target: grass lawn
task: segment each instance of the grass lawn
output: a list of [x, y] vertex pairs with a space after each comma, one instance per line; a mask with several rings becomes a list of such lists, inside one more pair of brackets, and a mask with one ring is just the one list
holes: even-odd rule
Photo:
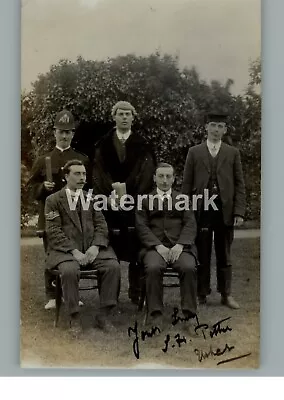
[[[177, 343], [174, 335], [179, 334], [183, 338], [182, 322], [172, 327], [171, 318], [174, 307], [179, 307], [179, 288], [166, 288], [164, 293], [165, 313], [168, 323], [163, 333], [141, 340], [144, 313], [138, 313], [135, 306], [128, 301], [127, 264], [122, 264], [122, 281], [119, 307], [121, 314], [114, 319], [117, 334], [106, 334], [93, 328], [93, 318], [99, 303], [97, 291], [83, 291], [80, 296], [86, 305], [81, 309], [84, 332], [83, 336], [78, 340], [71, 339], [68, 334], [66, 316], [63, 307], [58, 328], [53, 327], [54, 310], [44, 311], [45, 300], [43, 275], [44, 255], [42, 247], [38, 245], [22, 246], [21, 285], [21, 363], [23, 367], [75, 367], [146, 368], [216, 368], [220, 369], [231, 368], [257, 368], [259, 361], [259, 253], [259, 239], [235, 239], [233, 246], [233, 295], [241, 306], [241, 310], [230, 310], [220, 304], [220, 298], [216, 291], [215, 271], [212, 271], [212, 293], [208, 300], [208, 305], [199, 309], [198, 313], [199, 323], [208, 325], [208, 329], [204, 331], [206, 340], [199, 329], [199, 335], [186, 335], [186, 343]], [[140, 359], [134, 356], [133, 349], [134, 333], [128, 338], [128, 327], [133, 327], [136, 320], [138, 324]], [[215, 322], [228, 317], [232, 317], [221, 324], [225, 329], [227, 325], [232, 329], [211, 338], [209, 332]], [[221, 361], [249, 353], [252, 355], [234, 361], [217, 365]], [[167, 352], [163, 352], [166, 335], [170, 335]], [[205, 351], [208, 357], [199, 362], [198, 356], [205, 355]], [[218, 348], [219, 352], [226, 351], [221, 355], [215, 355]], [[215, 354], [209, 354], [211, 348]]]

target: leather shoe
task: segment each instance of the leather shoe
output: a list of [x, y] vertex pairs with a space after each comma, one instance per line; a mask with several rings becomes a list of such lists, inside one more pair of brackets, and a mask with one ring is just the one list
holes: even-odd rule
[[100, 315], [96, 315], [95, 320], [95, 327], [96, 327], [106, 333], [111, 333], [116, 331], [114, 330], [116, 330], [114, 326], [107, 317]]
[[221, 299], [221, 304], [225, 305], [230, 308], [233, 309], [239, 309], [240, 307], [238, 303], [236, 302], [232, 296], [222, 296]]
[[[44, 308], [45, 308], [45, 310], [55, 309], [56, 307], [56, 300], [54, 299], [50, 299], [47, 303]], [[79, 301], [79, 305], [80, 307], [84, 306], [84, 304], [80, 299]], [[64, 299], [62, 299], [63, 304], [64, 303]]]

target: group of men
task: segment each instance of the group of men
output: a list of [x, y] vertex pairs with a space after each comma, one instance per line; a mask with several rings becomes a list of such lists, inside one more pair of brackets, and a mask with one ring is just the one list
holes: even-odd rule
[[[206, 126], [207, 140], [201, 144], [190, 148], [185, 163], [182, 190], [182, 195], [200, 197], [195, 211], [192, 206], [185, 209], [176, 206], [180, 195], [172, 187], [175, 180], [175, 167], [165, 162], [156, 164], [154, 154], [140, 134], [131, 128], [136, 114], [135, 108], [128, 102], [120, 101], [111, 109], [115, 127], [96, 144], [94, 160], [70, 148], [75, 128], [73, 115], [67, 110], [58, 113], [54, 124], [56, 145], [52, 151], [35, 161], [30, 180], [39, 204], [39, 230], [43, 238], [46, 255], [45, 286], [48, 303], [47, 309], [55, 306], [51, 269], [56, 268], [60, 271], [64, 301], [70, 316], [70, 331], [76, 335], [82, 331], [79, 313], [79, 283], [80, 269], [97, 269], [100, 277], [100, 307], [95, 319], [97, 327], [107, 330], [112, 329], [111, 316], [116, 310], [120, 287], [120, 259], [129, 261], [129, 298], [136, 304], [139, 298], [140, 280], [139, 266], [143, 265], [145, 272], [147, 305], [150, 324], [163, 324], [163, 298], [162, 275], [168, 264], [178, 271], [180, 279], [181, 309], [187, 321], [197, 314], [197, 298], [200, 304], [205, 304], [210, 291], [210, 270], [212, 239], [214, 232], [217, 274], [217, 289], [221, 296], [221, 302], [231, 308], [240, 308], [231, 295], [232, 268], [230, 250], [233, 239], [234, 226], [242, 224], [245, 211], [245, 192], [240, 155], [237, 149], [222, 142], [222, 138], [226, 131], [226, 115], [209, 114]], [[124, 188], [124, 193], [133, 197], [136, 206], [130, 212], [118, 206], [114, 209], [110, 195], [118, 188]], [[105, 195], [108, 199], [107, 208], [100, 212], [93, 204], [94, 196], [87, 208], [83, 207], [82, 198], [77, 196], [79, 189], [82, 197], [88, 195], [82, 188], [93, 189], [93, 195]], [[204, 200], [204, 189], [215, 201], [216, 207], [206, 207]], [[137, 208], [137, 198], [143, 194], [142, 207]], [[77, 206], [71, 210], [70, 199], [75, 199]], [[45, 158], [49, 156], [49, 172]]]

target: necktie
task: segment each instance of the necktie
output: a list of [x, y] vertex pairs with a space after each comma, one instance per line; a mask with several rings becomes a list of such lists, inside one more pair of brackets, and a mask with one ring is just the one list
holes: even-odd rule
[[212, 157], [216, 157], [217, 153], [217, 147], [214, 145], [211, 150], [211, 153]]
[[162, 199], [163, 201], [163, 210], [167, 210], [168, 208], [168, 202], [167, 198], [168, 200], [168, 195], [167, 193], [163, 193]]
[[76, 210], [78, 214], [81, 225], [82, 227], [82, 206], [80, 197], [79, 196], [76, 206]]

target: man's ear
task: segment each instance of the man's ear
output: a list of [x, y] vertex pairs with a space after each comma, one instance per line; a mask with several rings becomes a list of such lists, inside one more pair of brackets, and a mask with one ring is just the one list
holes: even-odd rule
[[157, 176], [153, 175], [153, 180], [155, 184], [156, 182], [156, 177]]

